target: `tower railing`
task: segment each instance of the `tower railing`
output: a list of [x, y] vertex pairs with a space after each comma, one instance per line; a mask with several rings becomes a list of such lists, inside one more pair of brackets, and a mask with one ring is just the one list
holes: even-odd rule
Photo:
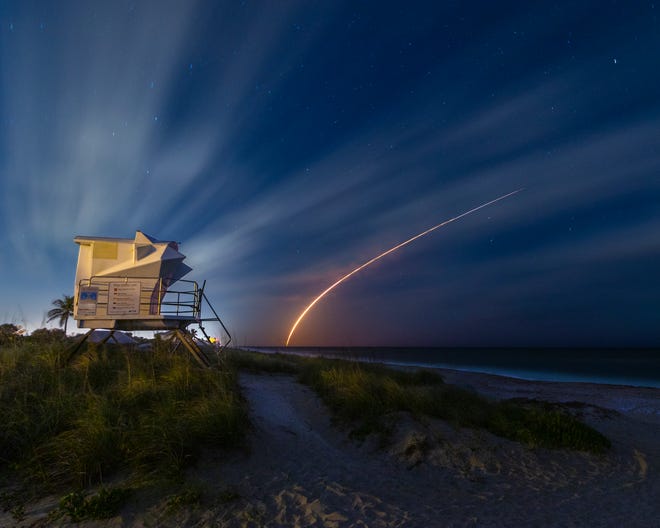
[[136, 318], [144, 315], [182, 318], [194, 320], [200, 320], [201, 311], [202, 291], [196, 281], [180, 279], [171, 287], [166, 287], [164, 278], [142, 277], [108, 276], [94, 276], [79, 281], [79, 287], [93, 287], [98, 288], [97, 306], [104, 307], [106, 312], [109, 301], [109, 288], [111, 283], [117, 283], [140, 282], [139, 305], [139, 314], [135, 314]]
[[[91, 316], [80, 316], [76, 315], [76, 319], [94, 318], [104, 320], [120, 320], [131, 323], [161, 320], [175, 322], [175, 326], [171, 327], [175, 337], [184, 345], [201, 365], [208, 367], [210, 363], [207, 354], [199, 345], [205, 341], [198, 338], [188, 329], [188, 325], [197, 325], [205, 339], [207, 346], [219, 353], [229, 345], [232, 339], [228, 330], [211, 304], [204, 292], [206, 281], [200, 287], [196, 281], [180, 279], [171, 287], [167, 287], [167, 279], [150, 277], [94, 276], [79, 281], [78, 292], [84, 287], [95, 288], [97, 315]], [[139, 313], [123, 314], [119, 316], [107, 313], [110, 300], [110, 285], [118, 283], [128, 284], [140, 282], [139, 295]], [[227, 337], [221, 342], [211, 338], [204, 327], [204, 322], [218, 322]], [[212, 317], [202, 317], [202, 305], [203, 301], [212, 313]], [[69, 358], [73, 357], [92, 330], [90, 330], [76, 346]], [[75, 299], [74, 316], [77, 312], [79, 299]]]

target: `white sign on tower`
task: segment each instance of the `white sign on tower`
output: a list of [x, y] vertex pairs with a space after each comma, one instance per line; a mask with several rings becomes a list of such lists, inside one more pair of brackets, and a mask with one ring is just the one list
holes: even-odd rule
[[108, 315], [136, 315], [140, 313], [140, 282], [134, 281], [125, 283], [119, 282], [113, 282], [109, 283], [108, 298], [108, 304], [107, 311]]

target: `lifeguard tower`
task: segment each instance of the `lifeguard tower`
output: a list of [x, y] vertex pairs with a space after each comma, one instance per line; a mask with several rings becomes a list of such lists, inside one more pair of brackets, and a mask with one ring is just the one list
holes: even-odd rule
[[[197, 282], [181, 279], [192, 269], [182, 262], [186, 256], [179, 252], [177, 243], [172, 241], [160, 241], [137, 230], [134, 239], [77, 236], [73, 240], [80, 246], [76, 272], [74, 298], [74, 319], [78, 321], [78, 327], [91, 329], [80, 341], [70, 355], [72, 358], [94, 329], [110, 329], [109, 338], [116, 330], [147, 331], [167, 330], [178, 342], [183, 344], [202, 366], [209, 366], [210, 362], [198, 341], [188, 329], [189, 325], [198, 325], [206, 341], [213, 343], [202, 324], [207, 321], [214, 321], [219, 323], [226, 335], [223, 341], [223, 349], [231, 340], [229, 333], [204, 293], [205, 281], [200, 288]], [[212, 313], [214, 317], [202, 317], [203, 300]]]

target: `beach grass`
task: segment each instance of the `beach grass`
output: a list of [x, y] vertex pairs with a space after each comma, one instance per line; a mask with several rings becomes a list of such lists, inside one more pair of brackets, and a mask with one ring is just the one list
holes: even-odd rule
[[77, 523], [85, 520], [102, 519], [106, 519], [115, 516], [119, 511], [131, 494], [131, 488], [115, 487], [101, 487], [96, 494], [90, 495], [78, 490], [69, 493], [60, 498], [58, 510], [51, 512], [50, 520], [56, 520], [64, 516], [68, 516], [73, 522]]
[[186, 468], [195, 462], [204, 448], [227, 448], [242, 445], [249, 423], [246, 406], [239, 394], [235, 372], [231, 370], [198, 369], [186, 355], [171, 353], [161, 346], [147, 353], [121, 346], [91, 346], [69, 367], [60, 367], [60, 360], [66, 352], [67, 343], [36, 343], [24, 338], [20, 343], [0, 347], [0, 470], [17, 476], [26, 486], [38, 488], [41, 492], [81, 488], [106, 482], [119, 474], [135, 479], [178, 478]]
[[546, 406], [488, 399], [472, 391], [444, 383], [440, 375], [430, 370], [421, 369], [416, 371], [389, 368], [382, 365], [340, 360], [237, 351], [231, 351], [229, 358], [240, 368], [256, 371], [296, 373], [300, 381], [314, 389], [328, 406], [338, 420], [350, 425], [356, 435], [362, 437], [372, 433], [384, 434], [389, 430], [388, 417], [398, 412], [407, 412], [416, 417], [425, 416], [442, 419], [463, 427], [485, 429], [498, 436], [520, 442], [532, 447], [567, 449], [603, 454], [611, 445], [608, 439], [567, 412]]
[[225, 352], [226, 362], [234, 368], [255, 373], [278, 373], [297, 374], [300, 370], [301, 363], [308, 359], [304, 357], [290, 355], [276, 354], [267, 354], [228, 348]]
[[[446, 384], [437, 372], [422, 369], [414, 371], [352, 361], [282, 355], [269, 355], [232, 350], [226, 352], [222, 369], [199, 369], [187, 354], [172, 354], [164, 343], [156, 342], [149, 353], [125, 346], [87, 346], [83, 354], [68, 367], [60, 366], [70, 344], [66, 339], [20, 339], [0, 345], [0, 473], [5, 481], [18, 482], [23, 497], [53, 492], [66, 494], [60, 510], [81, 518], [102, 511], [111, 512], [129, 493], [112, 491], [117, 481], [129, 489], [143, 482], [179, 482], [186, 469], [194, 464], [204, 450], [243, 446], [249, 426], [248, 410], [239, 392], [237, 370], [291, 374], [316, 391], [332, 412], [335, 419], [347, 425], [359, 438], [374, 433], [386, 436], [394, 416], [403, 411], [417, 417], [436, 417], [463, 427], [486, 429], [497, 435], [533, 446], [603, 452], [609, 447], [609, 440], [559, 408], [532, 402], [492, 401], [471, 391]], [[102, 491], [95, 495], [79, 491], [100, 486]]]

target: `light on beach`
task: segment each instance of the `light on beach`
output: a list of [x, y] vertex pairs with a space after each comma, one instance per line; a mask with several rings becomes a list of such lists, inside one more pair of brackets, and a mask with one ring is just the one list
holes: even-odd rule
[[326, 289], [313, 300], [303, 311], [298, 317], [292, 327], [287, 338], [285, 346], [289, 346], [292, 337], [297, 327], [305, 316], [313, 306], [317, 304], [323, 297], [337, 286], [355, 274], [383, 257], [424, 236], [444, 226], [481, 209], [513, 195], [523, 190], [522, 188], [480, 205], [432, 227], [408, 239], [385, 251], [364, 263], [342, 277]]

